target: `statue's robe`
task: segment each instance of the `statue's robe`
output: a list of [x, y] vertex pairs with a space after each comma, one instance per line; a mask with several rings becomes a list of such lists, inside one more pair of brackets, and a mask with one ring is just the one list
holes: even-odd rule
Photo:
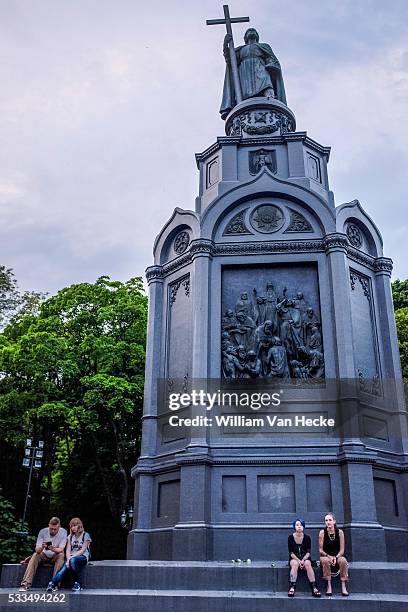
[[[286, 104], [286, 98], [284, 84], [280, 64], [269, 45], [265, 43], [252, 43], [241, 46], [235, 49], [242, 95], [244, 99], [261, 96], [263, 91], [269, 88], [273, 87], [276, 99]], [[228, 114], [236, 105], [236, 101], [231, 68], [227, 56], [227, 62], [222, 101], [220, 111], [222, 118], [225, 119]]]

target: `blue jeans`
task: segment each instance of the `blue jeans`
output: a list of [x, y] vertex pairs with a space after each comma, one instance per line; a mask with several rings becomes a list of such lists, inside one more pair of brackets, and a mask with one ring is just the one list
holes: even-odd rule
[[60, 583], [67, 571], [70, 571], [73, 575], [75, 582], [79, 582], [82, 568], [87, 564], [87, 558], [83, 555], [79, 555], [77, 556], [71, 557], [69, 567], [67, 567], [66, 560], [60, 570], [56, 573], [52, 580], [53, 584], [57, 585]]

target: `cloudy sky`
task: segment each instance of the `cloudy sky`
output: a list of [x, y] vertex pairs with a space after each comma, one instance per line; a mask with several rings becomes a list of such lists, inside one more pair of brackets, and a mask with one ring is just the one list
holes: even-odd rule
[[[205, 20], [222, 16], [222, 2], [215, 0], [185, 2], [181, 0], [0, 0], [0, 263], [13, 268], [22, 288], [52, 292], [73, 282], [93, 281], [103, 273], [122, 280], [141, 274], [152, 261], [152, 241], [176, 206], [193, 209], [199, 180], [193, 154], [206, 149], [224, 129], [218, 114], [224, 70], [222, 52], [223, 26], [206, 27]], [[408, 167], [408, 1], [402, 0], [236, 0], [230, 6], [232, 16], [249, 15], [264, 42], [270, 43], [282, 64], [289, 107], [296, 113], [298, 130], [306, 130], [312, 139], [331, 147], [330, 178], [337, 205], [357, 197], [383, 233], [386, 254], [395, 260], [395, 277], [408, 277], [407, 171]], [[240, 45], [246, 25], [235, 25], [235, 42]]]

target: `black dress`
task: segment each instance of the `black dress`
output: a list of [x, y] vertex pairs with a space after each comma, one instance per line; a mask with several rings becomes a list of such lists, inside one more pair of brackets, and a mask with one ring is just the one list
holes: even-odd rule
[[336, 557], [340, 550], [340, 544], [339, 529], [335, 526], [334, 539], [330, 539], [326, 526], [324, 529], [324, 534], [323, 549], [325, 553], [331, 556]]
[[306, 534], [303, 535], [303, 539], [301, 544], [297, 544], [294, 537], [292, 533], [288, 538], [289, 566], [292, 559], [291, 553], [293, 553], [301, 560], [307, 553], [311, 554], [311, 541], [310, 537]]

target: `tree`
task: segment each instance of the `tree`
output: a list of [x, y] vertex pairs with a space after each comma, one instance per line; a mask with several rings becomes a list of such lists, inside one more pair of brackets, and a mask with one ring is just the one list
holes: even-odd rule
[[0, 566], [4, 563], [15, 563], [20, 561], [21, 557], [24, 557], [32, 552], [36, 538], [29, 536], [23, 539], [19, 535], [19, 529], [28, 527], [24, 524], [18, 523], [15, 517], [15, 511], [12, 504], [0, 494]]
[[392, 283], [392, 289], [395, 313], [395, 317], [397, 329], [403, 376], [408, 378], [408, 280], [401, 281], [398, 279]]
[[399, 348], [401, 360], [402, 371], [404, 378], [408, 378], [408, 307], [398, 309], [395, 313], [395, 316], [397, 328], [399, 344]]
[[[40, 305], [38, 314], [27, 314], [12, 321], [0, 336], [0, 413], [0, 435], [6, 443], [10, 455], [17, 448], [21, 458], [23, 441], [28, 432], [45, 441], [43, 467], [33, 486], [33, 507], [43, 508], [33, 519], [37, 524], [46, 521], [50, 511], [67, 518], [78, 514], [89, 523], [97, 512], [101, 523], [117, 524], [121, 512], [131, 500], [130, 470], [137, 457], [140, 443], [147, 311], [147, 302], [140, 277], [123, 283], [101, 276], [95, 284], [83, 283], [63, 289]], [[2, 487], [10, 489], [10, 482], [5, 482]]]
[[392, 284], [392, 290], [394, 306], [395, 311], [402, 308], [408, 307], [408, 280], [402, 280], [396, 279]]
[[6, 322], [8, 315], [17, 308], [19, 304], [19, 296], [17, 284], [13, 271], [11, 269], [4, 266], [0, 266], [0, 327]]
[[30, 291], [20, 292], [13, 270], [4, 266], [0, 266], [0, 330], [13, 318], [27, 314], [37, 314], [41, 303], [45, 298], [45, 293]]

